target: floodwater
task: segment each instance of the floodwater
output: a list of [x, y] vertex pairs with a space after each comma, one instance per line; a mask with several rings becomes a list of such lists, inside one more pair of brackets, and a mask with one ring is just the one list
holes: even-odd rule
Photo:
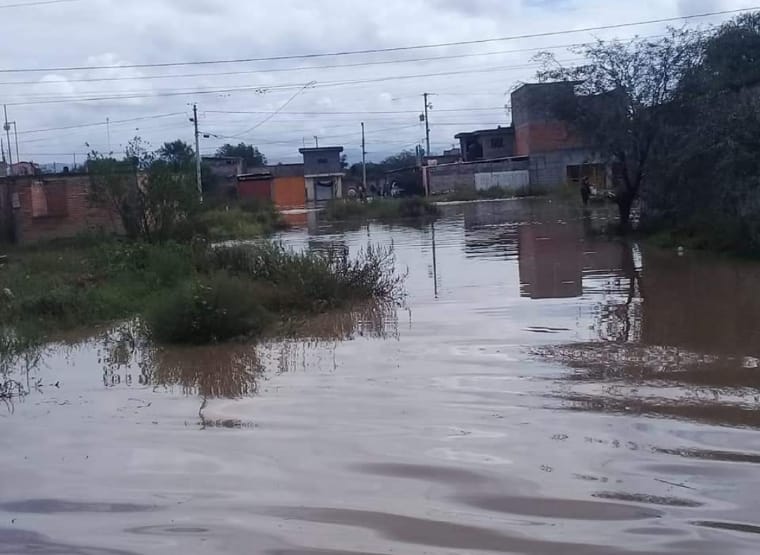
[[347, 229], [318, 223], [316, 214], [293, 215], [298, 226], [281, 238], [298, 249], [345, 246], [354, 251], [370, 243], [394, 246], [399, 270], [406, 272], [407, 299], [402, 306], [363, 306], [310, 323], [304, 340], [164, 351], [145, 345], [129, 326], [48, 346], [39, 367], [13, 373], [23, 396], [0, 406], [0, 552], [91, 555], [248, 553], [270, 555], [339, 555], [504, 553], [537, 554], [755, 554], [760, 534], [760, 265], [705, 255], [671, 252], [606, 240], [595, 232], [606, 224], [604, 208], [583, 217], [577, 209], [542, 200], [490, 202], [446, 206], [441, 221], [417, 227], [367, 225]]

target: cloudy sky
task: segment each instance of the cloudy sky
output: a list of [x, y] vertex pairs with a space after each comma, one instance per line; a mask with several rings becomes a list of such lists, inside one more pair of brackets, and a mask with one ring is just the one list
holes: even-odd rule
[[[131, 136], [140, 135], [153, 146], [178, 138], [192, 142], [191, 103], [198, 102], [203, 154], [211, 154], [222, 142], [256, 143], [272, 162], [297, 161], [303, 144], [344, 145], [351, 161], [360, 159], [360, 122], [366, 122], [368, 158], [375, 160], [423, 142], [425, 131], [418, 117], [423, 107], [422, 92], [431, 92], [432, 151], [450, 147], [457, 132], [509, 123], [508, 93], [517, 83], [531, 80], [537, 69], [531, 58], [541, 49], [550, 49], [569, 64], [578, 58], [564, 47], [598, 38], [653, 36], [664, 32], [664, 23], [573, 33], [578, 29], [754, 7], [760, 0], [639, 0], [633, 3], [603, 0], [269, 0], [0, 0], [0, 103], [8, 103], [8, 118], [17, 124], [22, 160], [71, 163], [75, 155], [81, 160], [89, 150], [120, 153]], [[334, 56], [306, 57], [310, 55], [491, 39], [506, 38], [483, 43]], [[688, 26], [706, 27], [731, 17], [727, 15], [688, 20]], [[567, 33], [538, 37], [513, 38], [557, 31]]]

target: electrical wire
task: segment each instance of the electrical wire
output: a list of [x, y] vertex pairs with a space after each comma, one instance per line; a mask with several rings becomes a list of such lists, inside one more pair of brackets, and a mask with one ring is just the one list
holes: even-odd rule
[[59, 4], [78, 2], [83, 0], [39, 0], [41, 1], [36, 1], [24, 3], [6, 4], [0, 4], [0, 9], [22, 8], [39, 6]]
[[714, 11], [689, 15], [579, 28], [481, 39], [392, 47], [317, 53], [248, 58], [156, 63], [49, 67], [43, 68], [12, 68], [0, 69], [0, 73], [64, 72], [68, 71], [157, 68], [211, 65], [321, 58], [406, 51], [458, 46], [468, 46], [533, 38], [539, 38], [625, 28], [654, 24], [660, 24], [748, 12], [758, 10], [760, 6], [755, 6], [739, 9]]

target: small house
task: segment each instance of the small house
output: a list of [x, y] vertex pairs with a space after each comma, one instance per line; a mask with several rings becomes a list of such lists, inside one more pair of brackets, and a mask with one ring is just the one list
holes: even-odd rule
[[298, 149], [304, 159], [304, 175], [307, 201], [323, 201], [342, 197], [344, 171], [341, 159], [342, 147], [316, 147]]

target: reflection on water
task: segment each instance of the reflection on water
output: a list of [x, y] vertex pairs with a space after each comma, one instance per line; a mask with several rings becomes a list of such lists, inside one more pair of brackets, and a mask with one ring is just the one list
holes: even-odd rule
[[103, 384], [107, 387], [134, 386], [148, 386], [154, 389], [180, 387], [183, 394], [209, 398], [238, 398], [257, 394], [259, 380], [267, 368], [266, 361], [261, 360], [260, 351], [263, 347], [276, 362], [276, 371], [283, 373], [300, 365], [300, 360], [306, 356], [303, 349], [315, 349], [328, 343], [335, 344], [360, 338], [376, 338], [385, 339], [398, 336], [397, 305], [385, 302], [368, 302], [355, 305], [345, 310], [334, 311], [305, 318], [301, 321], [292, 323], [292, 339], [268, 341], [260, 345], [247, 342], [200, 346], [159, 346], [152, 343], [137, 322], [121, 325], [102, 334], [96, 341], [99, 362], [103, 365]]
[[[759, 416], [760, 266], [704, 255], [663, 251], [604, 237], [608, 209], [596, 206], [585, 215], [579, 207], [540, 199], [446, 205], [440, 220], [417, 227], [325, 223], [311, 211], [279, 238], [295, 248], [359, 250], [369, 243], [395, 247], [399, 272], [408, 271], [405, 306], [366, 305], [289, 324], [285, 339], [186, 349], [159, 349], [147, 342], [134, 323], [87, 340], [51, 345], [29, 377], [44, 387], [18, 402], [15, 414], [0, 414], [7, 449], [0, 449], [4, 480], [0, 498], [0, 517], [17, 523], [0, 532], [0, 552], [149, 553], [176, 552], [241, 553], [320, 554], [511, 552], [537, 554], [755, 554], [760, 505], [753, 487], [760, 462]], [[6, 374], [26, 384], [20, 364]]]

